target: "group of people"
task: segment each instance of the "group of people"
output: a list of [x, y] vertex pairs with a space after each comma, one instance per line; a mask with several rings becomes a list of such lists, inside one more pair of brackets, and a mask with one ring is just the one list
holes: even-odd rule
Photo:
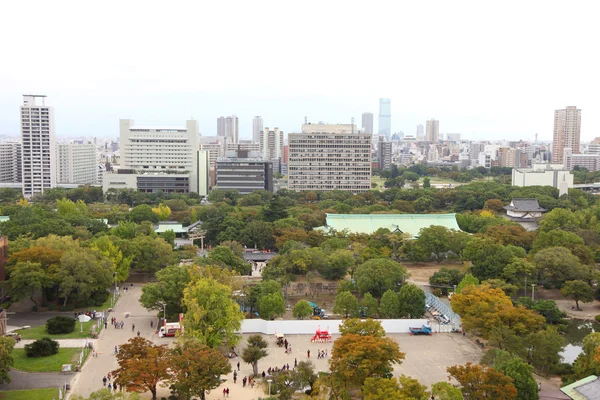
[[[110, 371], [108, 374], [104, 376], [102, 380], [103, 382], [103, 386], [108, 388], [109, 392], [112, 388], [115, 392], [118, 390], [118, 385], [116, 382], [112, 383], [111, 382], [112, 377]], [[121, 389], [122, 391], [122, 386]]]
[[327, 358], [328, 352], [327, 348], [326, 350], [318, 350], [318, 359]]
[[[244, 376], [242, 380], [243, 386], [244, 388], [248, 384], [252, 387], [254, 387], [254, 380], [252, 376], [248, 377]], [[233, 376], [233, 380], [234, 384], [237, 383], [237, 377], [238, 375], [236, 370], [234, 370]]]
[[112, 317], [111, 319], [111, 323], [114, 327], [116, 329], [123, 329], [125, 324], [124, 321], [117, 321], [117, 319], [116, 317]]

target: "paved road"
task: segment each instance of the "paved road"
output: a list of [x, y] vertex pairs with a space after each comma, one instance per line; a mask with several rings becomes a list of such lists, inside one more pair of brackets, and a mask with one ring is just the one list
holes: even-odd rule
[[[114, 354], [114, 348], [126, 342], [137, 335], [138, 329], [141, 336], [151, 340], [159, 341], [154, 337], [153, 330], [150, 326], [150, 321], [154, 320], [154, 326], [157, 327], [157, 320], [154, 312], [150, 313], [140, 305], [139, 300], [141, 293], [141, 285], [136, 285], [121, 295], [113, 312], [108, 315], [109, 319], [115, 316], [118, 321], [125, 321], [124, 329], [116, 329], [109, 324], [108, 328], [103, 330], [96, 342], [97, 357], [89, 357], [81, 372], [77, 374], [71, 386], [71, 393], [76, 393], [87, 397], [93, 392], [103, 387], [102, 379], [108, 372], [117, 369], [117, 361]], [[135, 324], [135, 331], [132, 333], [132, 324]]]

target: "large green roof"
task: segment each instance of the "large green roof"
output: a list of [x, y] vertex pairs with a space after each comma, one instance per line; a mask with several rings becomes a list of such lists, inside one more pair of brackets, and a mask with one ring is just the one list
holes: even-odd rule
[[596, 399], [600, 397], [600, 381], [597, 376], [593, 375], [589, 376], [571, 384], [561, 388], [560, 390], [572, 399], [575, 400], [583, 400]]
[[450, 214], [326, 214], [326, 227], [316, 228], [325, 231], [332, 229], [339, 231], [347, 230], [353, 233], [359, 233], [370, 234], [381, 228], [386, 228], [393, 232], [400, 232], [409, 234], [413, 237], [417, 236], [422, 228], [426, 228], [434, 225], [443, 226], [449, 229], [460, 230], [454, 213]]

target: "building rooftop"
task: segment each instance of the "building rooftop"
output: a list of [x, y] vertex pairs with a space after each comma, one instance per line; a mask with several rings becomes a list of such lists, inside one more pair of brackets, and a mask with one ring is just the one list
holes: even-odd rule
[[600, 379], [594, 375], [589, 376], [571, 384], [561, 388], [560, 390], [572, 399], [575, 400], [600, 400]]
[[163, 223], [159, 223], [158, 227], [155, 230], [156, 233], [163, 233], [169, 230], [170, 230], [177, 234], [178, 233], [187, 233], [188, 229], [183, 227], [183, 225], [181, 224]]
[[335, 229], [337, 231], [347, 230], [353, 233], [358, 233], [371, 234], [381, 228], [386, 228], [393, 232], [397, 232], [410, 234], [413, 238], [418, 237], [420, 230], [431, 226], [443, 226], [449, 229], [460, 230], [454, 213], [450, 214], [327, 214], [326, 221], [326, 226], [317, 228], [323, 230]]
[[515, 211], [538, 212], [543, 212], [547, 210], [540, 207], [536, 198], [513, 198], [510, 205], [504, 207], [505, 210]]

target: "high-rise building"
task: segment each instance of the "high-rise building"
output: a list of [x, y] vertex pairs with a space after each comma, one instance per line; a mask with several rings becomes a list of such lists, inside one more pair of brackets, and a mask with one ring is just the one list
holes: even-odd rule
[[555, 110], [554, 123], [554, 128], [552, 154], [552, 163], [561, 164], [564, 162], [564, 148], [572, 148], [572, 154], [580, 154], [580, 148], [581, 114], [581, 109], [579, 109], [575, 106], [568, 106], [564, 109]]
[[[54, 122], [54, 112], [53, 108], [45, 105], [45, 95], [23, 95], [23, 104], [20, 108], [21, 118], [22, 156], [23, 195], [28, 197], [52, 188], [56, 186]], [[37, 104], [36, 100], [41, 100], [41, 104]]]
[[420, 124], [418, 126], [417, 124], [416, 135], [416, 140], [421, 141], [425, 140], [424, 129], [424, 125]]
[[234, 157], [221, 157], [217, 159], [216, 168], [216, 184], [218, 189], [231, 190], [237, 190], [241, 194], [246, 194], [260, 190], [273, 191], [273, 166], [271, 162], [258, 158]]
[[264, 126], [263, 119], [261, 116], [255, 116], [253, 120], [253, 131], [252, 140], [257, 143], [259, 143], [261, 139], [261, 135], [263, 131]]
[[461, 134], [459, 133], [446, 133], [447, 141], [454, 142], [460, 142], [461, 138]]
[[57, 183], [88, 184], [94, 184], [98, 182], [98, 166], [96, 150], [96, 146], [92, 144], [58, 143], [56, 146], [56, 157]]
[[22, 147], [21, 143], [15, 142], [0, 142], [0, 183], [22, 183]]
[[392, 161], [392, 142], [388, 142], [384, 141], [384, 137], [380, 135], [377, 150], [377, 159], [379, 164], [379, 168], [382, 169], [387, 170], [391, 169]]
[[225, 153], [234, 151], [235, 152], [248, 153], [252, 152], [253, 153], [260, 153], [260, 143], [252, 140], [241, 140], [237, 143], [227, 143], [226, 146]]
[[379, 109], [379, 128], [378, 133], [385, 136], [388, 139], [391, 135], [391, 100], [386, 98], [380, 98]]
[[288, 135], [289, 154], [288, 175], [288, 189], [298, 191], [321, 191], [340, 190], [349, 191], [353, 193], [364, 192], [371, 189], [371, 135], [364, 133], [332, 133], [324, 132], [296, 133]]
[[239, 121], [237, 116], [233, 115], [232, 116], [220, 117], [217, 120], [217, 135], [228, 138], [228, 143], [237, 143], [239, 139]]
[[262, 156], [265, 160], [270, 161], [279, 160], [282, 156], [284, 141], [284, 132], [279, 130], [276, 126], [273, 131], [266, 127], [265, 126], [261, 139], [260, 144], [260, 149]]
[[302, 133], [317, 133], [321, 132], [334, 133], [347, 133], [349, 134], [358, 132], [356, 125], [352, 124], [326, 124], [321, 122], [317, 124], [312, 123], [302, 124]]
[[373, 134], [373, 113], [366, 112], [362, 114], [362, 129], [364, 133]]
[[438, 143], [439, 141], [439, 120], [432, 119], [427, 121], [426, 122], [426, 140], [433, 143]]

